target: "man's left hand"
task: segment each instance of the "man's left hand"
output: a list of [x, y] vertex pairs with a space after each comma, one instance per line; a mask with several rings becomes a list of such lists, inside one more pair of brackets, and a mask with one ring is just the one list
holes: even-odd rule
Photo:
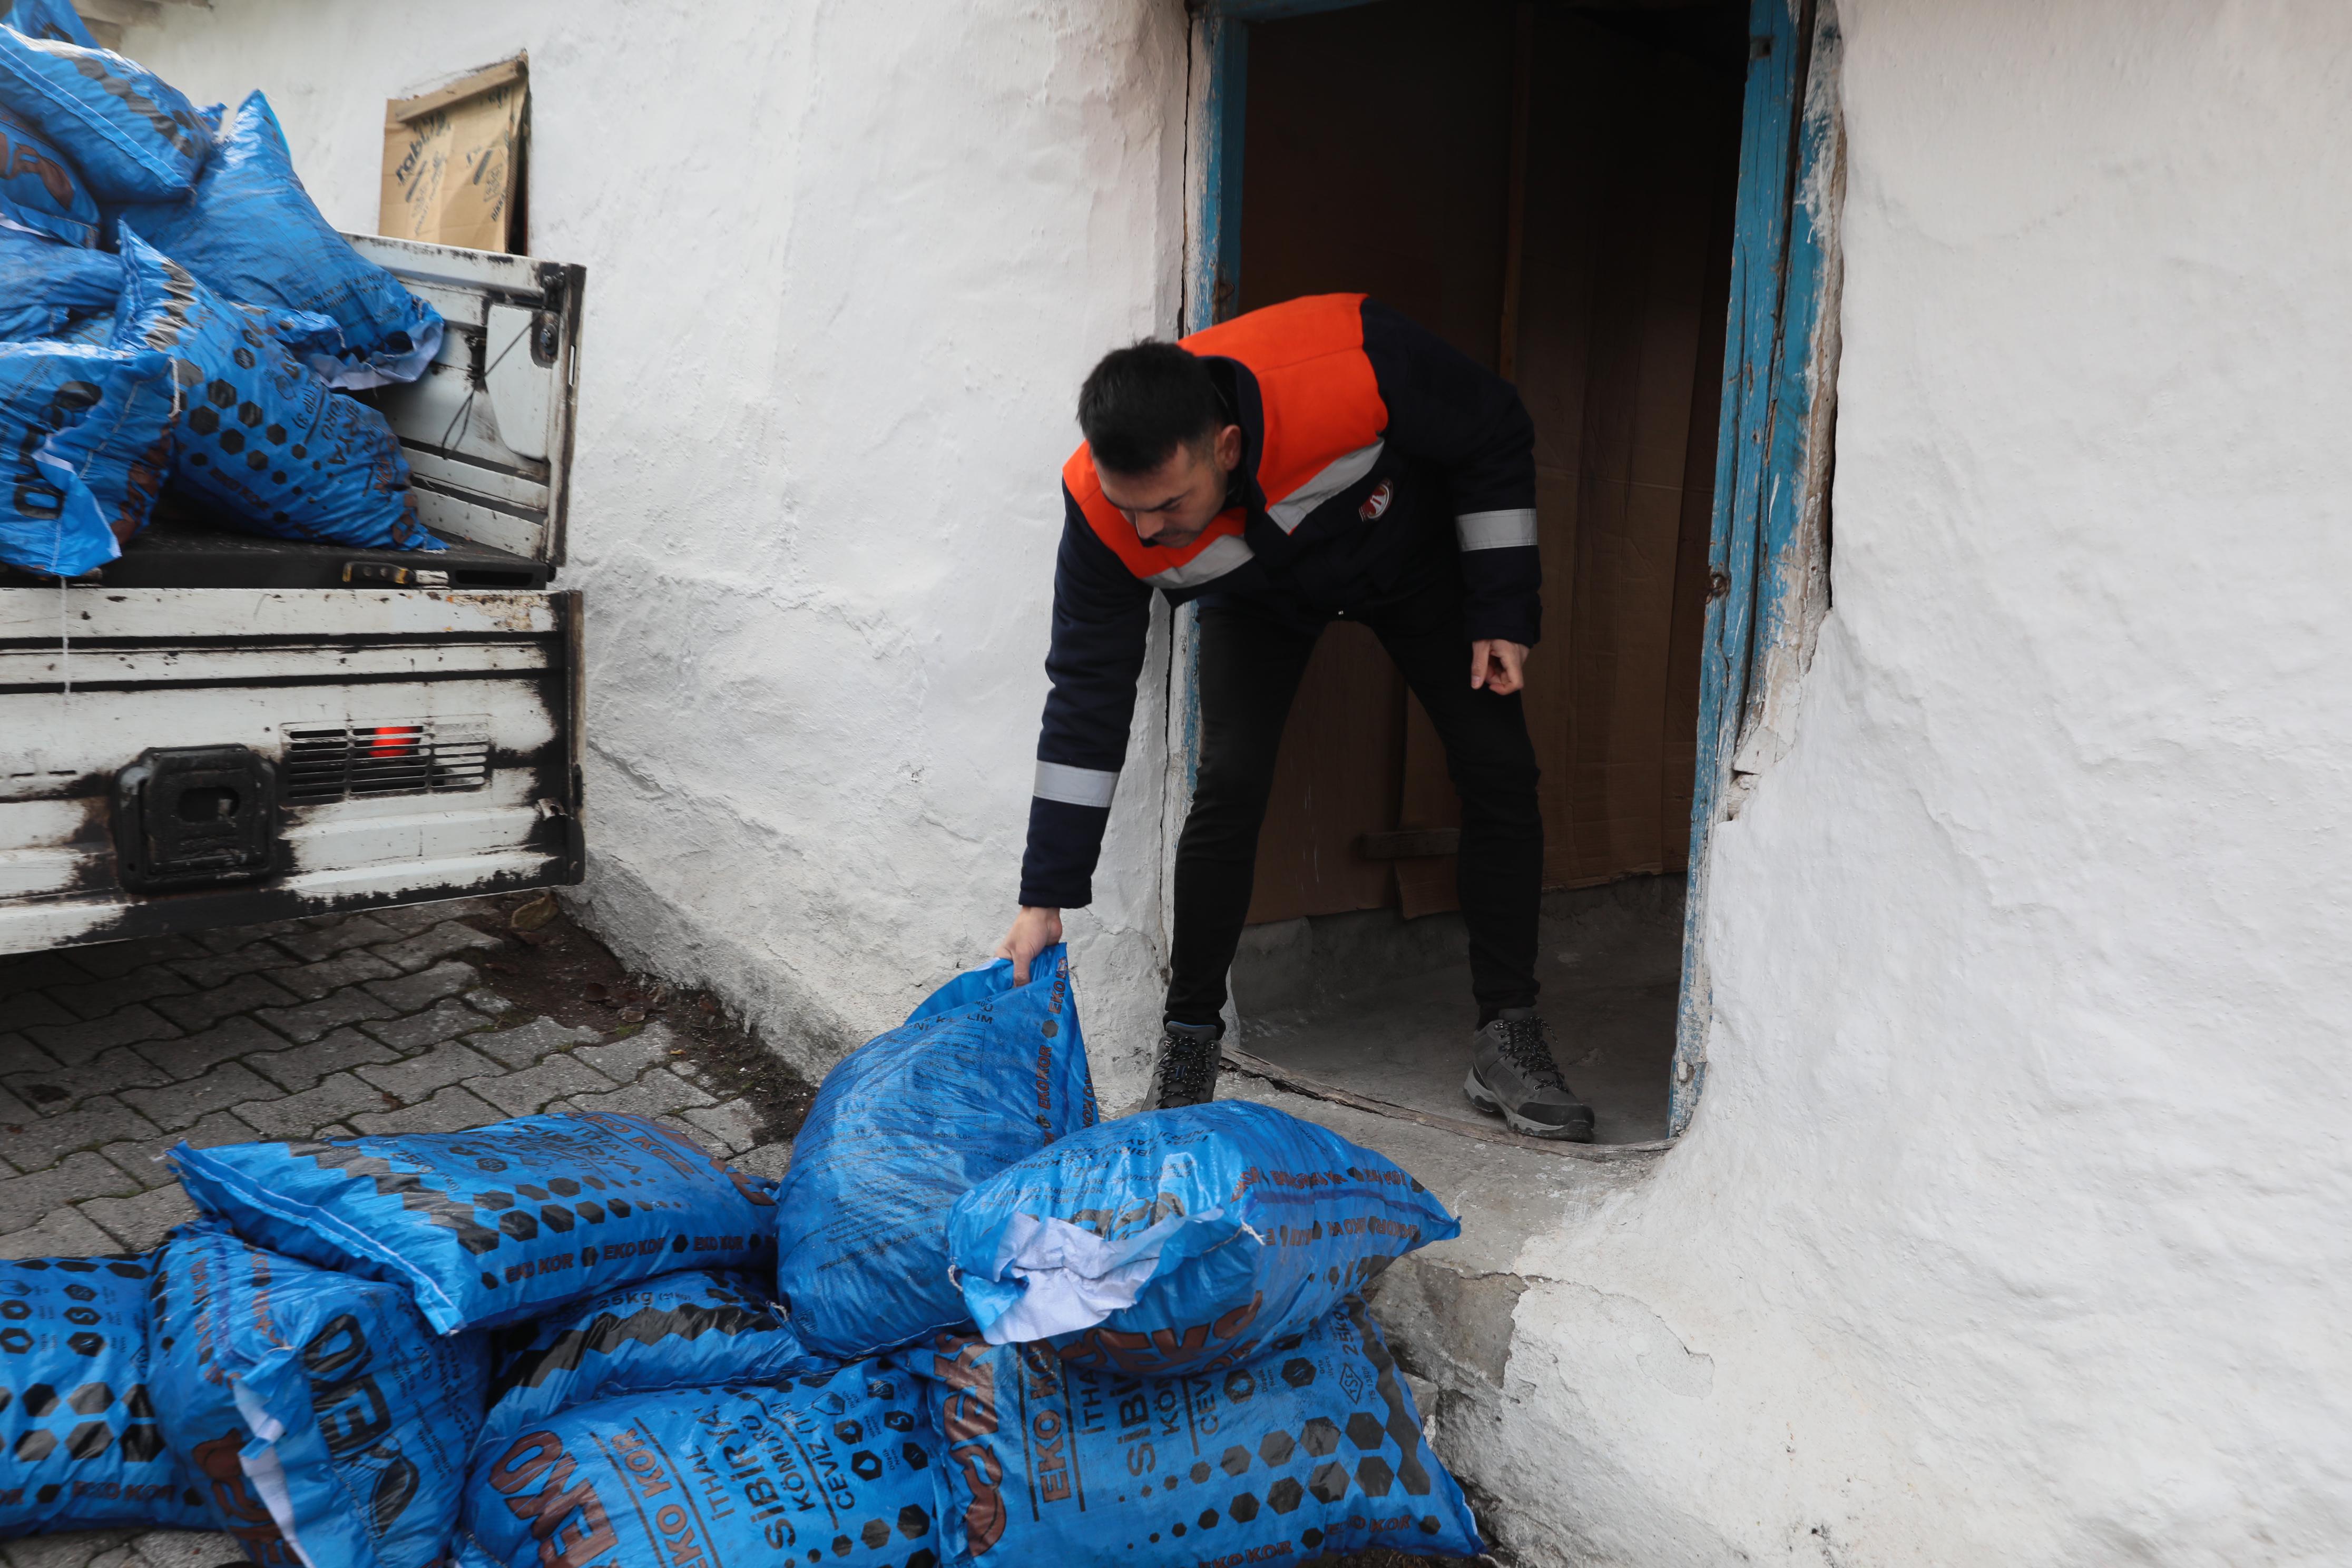
[[1485, 689], [1499, 696], [1519, 692], [1525, 686], [1524, 666], [1529, 647], [1497, 638], [1478, 640], [1472, 643], [1470, 684], [1474, 689]]

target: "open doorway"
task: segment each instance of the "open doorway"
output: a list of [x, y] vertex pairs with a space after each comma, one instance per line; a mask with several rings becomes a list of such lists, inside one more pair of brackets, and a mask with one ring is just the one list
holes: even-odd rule
[[[1368, 291], [1517, 383], [1535, 424], [1546, 627], [1530, 664], [1527, 710], [1543, 773], [1547, 893], [1539, 980], [1569, 1080], [1596, 1110], [1598, 1142], [1642, 1142], [1666, 1136], [1701, 702], [1701, 663], [1749, 32], [1748, 1], [1601, 5], [1513, 0], [1384, 0], [1250, 25], [1233, 311], [1318, 292]], [[1451, 850], [1458, 815], [1436, 737], [1370, 633], [1342, 622], [1327, 629], [1293, 710], [1260, 847], [1251, 921], [1232, 978], [1244, 1051], [1289, 1073], [1425, 1115], [1475, 1121], [1460, 1090], [1473, 1017]]]

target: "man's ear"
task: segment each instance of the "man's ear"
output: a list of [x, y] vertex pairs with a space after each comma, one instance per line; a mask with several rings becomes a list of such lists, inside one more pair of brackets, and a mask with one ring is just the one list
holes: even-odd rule
[[1227, 425], [1219, 431], [1215, 440], [1214, 451], [1218, 466], [1229, 474], [1238, 468], [1242, 458], [1243, 434], [1239, 425]]

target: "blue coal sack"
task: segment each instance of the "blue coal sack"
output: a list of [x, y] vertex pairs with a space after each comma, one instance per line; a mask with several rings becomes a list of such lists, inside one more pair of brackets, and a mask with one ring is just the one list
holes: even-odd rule
[[311, 315], [232, 306], [127, 227], [119, 235], [126, 270], [113, 346], [170, 353], [184, 406], [174, 447], [173, 478], [215, 504], [220, 520], [257, 534], [370, 548], [436, 551], [446, 548], [418, 522], [408, 463], [394, 433], [378, 412], [330, 388], [294, 357], [296, 349], [332, 338], [333, 323]]
[[935, 1469], [919, 1384], [893, 1359], [886, 1356], [780, 1384], [633, 1395], [577, 1407], [478, 1451], [456, 1545], [458, 1568], [754, 1568], [823, 1563], [828, 1568], [933, 1568], [937, 1561]]
[[166, 1438], [197, 1475], [212, 1527], [235, 1536], [256, 1563], [336, 1564], [338, 1568], [427, 1568], [439, 1561], [459, 1506], [468, 1450], [480, 1425], [488, 1368], [485, 1335], [436, 1336], [404, 1289], [314, 1267], [249, 1246], [216, 1226], [183, 1226], [157, 1253], [154, 1391]]
[[1245, 1101], [1220, 1102], [1127, 1117], [1070, 1136], [1004, 1170], [962, 1196], [948, 1219], [948, 1249], [973, 1321], [992, 1343], [1048, 1339], [1070, 1360], [1154, 1375], [1220, 1369], [1245, 1359], [1265, 1340], [1296, 1332], [1320, 1319], [1391, 1258], [1459, 1234], [1460, 1225], [1420, 1183], [1384, 1156], [1275, 1108]]
[[445, 325], [437, 311], [412, 295], [389, 271], [363, 258], [320, 216], [294, 170], [282, 130], [264, 95], [257, 90], [237, 110], [188, 201], [126, 208], [121, 219], [219, 295], [238, 301], [322, 315], [341, 329], [341, 341], [318, 343], [301, 353], [305, 363], [331, 385], [354, 389], [416, 380], [440, 346]]
[[0, 1537], [129, 1524], [194, 1530], [208, 1522], [194, 1479], [167, 1445], [158, 1424], [151, 1349], [149, 1257], [28, 1258], [0, 1263], [0, 1446], [9, 1458], [0, 1468]]
[[773, 1183], [729, 1168], [689, 1142], [636, 1116], [586, 1113], [527, 1117], [461, 1132], [173, 1149], [171, 1161], [194, 1203], [253, 1243], [301, 1258], [404, 1285], [440, 1332], [513, 1323], [635, 1280], [690, 1266], [769, 1271], [775, 1257]]
[[169, 361], [157, 353], [127, 353], [61, 342], [0, 342], [0, 563], [54, 578], [75, 578], [119, 556], [121, 544], [144, 527], [169, 469], [173, 405]]
[[919, 1005], [903, 1026], [859, 1047], [827, 1074], [799, 1133], [779, 1197], [777, 1279], [795, 1328], [810, 1349], [845, 1361], [907, 1342], [966, 1321], [963, 1301], [948, 1275], [943, 1225], [950, 1207], [975, 1183], [1097, 1120], [1097, 1109], [1065, 951], [1057, 945], [1037, 956], [1028, 986], [1015, 986], [1009, 960], [960, 976]]
[[113, 311], [121, 291], [124, 270], [113, 255], [56, 243], [0, 227], [0, 341], [25, 341], [51, 336], [64, 330], [71, 320]]
[[92, 49], [100, 47], [68, 0], [18, 0], [14, 6], [0, 12], [0, 22], [31, 37], [60, 41]]
[[818, 1365], [772, 1302], [764, 1278], [734, 1271], [688, 1269], [625, 1286], [495, 1335], [489, 1412], [480, 1441], [487, 1447], [572, 1406], [624, 1394], [701, 1385], [778, 1383]]
[[212, 151], [214, 129], [185, 96], [139, 65], [111, 51], [52, 38], [34, 37], [9, 26], [0, 26], [0, 105], [16, 112], [72, 163], [98, 201], [135, 202], [175, 199], [189, 192]]
[[39, 237], [82, 248], [96, 245], [100, 231], [98, 205], [69, 163], [18, 116], [0, 108], [0, 229]]
[[911, 1362], [930, 1388], [928, 1410], [940, 1444], [942, 1554], [957, 1568], [991, 1564], [1254, 1563], [1381, 1549], [1413, 1555], [1473, 1557], [1486, 1550], [1462, 1490], [1424, 1441], [1420, 1415], [1361, 1300], [1351, 1299], [1305, 1331], [1271, 1342], [1258, 1359], [1214, 1376], [1142, 1378], [1066, 1363], [1045, 1344], [992, 1346], [972, 1336], [945, 1335]]

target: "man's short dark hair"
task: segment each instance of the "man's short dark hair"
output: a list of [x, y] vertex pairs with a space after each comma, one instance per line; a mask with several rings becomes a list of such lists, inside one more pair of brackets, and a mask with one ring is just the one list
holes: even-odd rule
[[1077, 419], [1097, 468], [1118, 473], [1145, 474], [1160, 468], [1181, 444], [1208, 448], [1229, 418], [1206, 365], [1191, 353], [1171, 342], [1144, 341], [1107, 353], [1087, 376], [1079, 394]]

